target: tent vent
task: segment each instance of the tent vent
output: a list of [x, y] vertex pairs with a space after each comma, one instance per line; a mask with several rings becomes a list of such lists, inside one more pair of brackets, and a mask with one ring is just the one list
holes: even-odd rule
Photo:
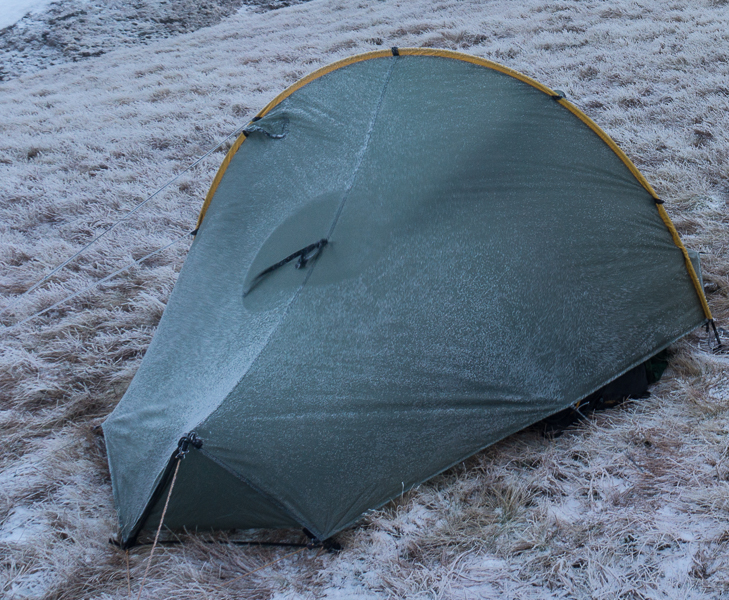
[[284, 118], [280, 133], [279, 131], [275, 133], [261, 126], [253, 125], [247, 127], [241, 132], [247, 137], [254, 133], [261, 133], [273, 139], [282, 139], [286, 137], [288, 130], [289, 120]]
[[322, 251], [320, 250], [330, 242], [325, 238], [319, 239], [319, 241], [309, 245], [291, 254], [285, 258], [257, 274], [248, 288], [243, 294], [243, 297], [247, 296], [258, 283], [267, 275], [290, 262], [298, 257], [298, 260], [295, 265], [295, 269], [301, 269], [305, 267], [309, 261], [316, 259]]

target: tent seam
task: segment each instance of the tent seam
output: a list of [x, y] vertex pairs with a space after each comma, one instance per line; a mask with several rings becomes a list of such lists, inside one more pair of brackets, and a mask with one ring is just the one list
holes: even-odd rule
[[333, 233], [346, 203], [357, 180], [357, 177], [370, 143], [376, 122], [379, 116], [388, 85], [397, 60], [394, 56], [386, 75], [380, 95], [365, 136], [365, 139], [358, 157], [357, 162], [354, 167], [351, 179], [345, 191], [326, 237], [327, 241]]

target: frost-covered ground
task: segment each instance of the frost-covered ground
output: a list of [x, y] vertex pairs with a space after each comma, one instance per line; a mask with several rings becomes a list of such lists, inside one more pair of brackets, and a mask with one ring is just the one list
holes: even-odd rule
[[52, 0], [0, 0], [0, 30], [13, 25], [25, 16], [39, 13], [49, 5]]
[[256, 11], [265, 11], [302, 2], [307, 0], [137, 0], [133, 2], [117, 0], [0, 0], [0, 81], [68, 62], [76, 62], [101, 55], [124, 46], [144, 45], [161, 38], [167, 38], [217, 24], [223, 19], [237, 12], [241, 6], [245, 5]]
[[[35, 281], [250, 118], [285, 86], [317, 67], [356, 52], [395, 45], [455, 48], [496, 60], [562, 90], [613, 136], [661, 194], [687, 245], [701, 251], [709, 303], [724, 326], [729, 315], [729, 5], [724, 1], [540, 0], [506, 1], [315, 1], [267, 12], [245, 9], [208, 28], [127, 46], [116, 25], [83, 62], [60, 64], [0, 83], [0, 307], [6, 306]], [[729, 597], [729, 356], [709, 354], [700, 333], [679, 344], [670, 370], [650, 398], [604, 413], [550, 441], [530, 430], [514, 435], [368, 517], [339, 537], [346, 549], [337, 555], [305, 550], [240, 580], [236, 577], [291, 551], [206, 543], [200, 536], [157, 551], [145, 592], [147, 598], [591, 598], [714, 599]], [[32, 323], [0, 333], [0, 594], [10, 598], [123, 598], [139, 589], [149, 546], [125, 554], [106, 542], [117, 530], [99, 424], [122, 396], [152, 336], [185, 255], [185, 241]], [[190, 231], [223, 152], [214, 152], [36, 293], [26, 296], [1, 318], [7, 323], [31, 314]]]

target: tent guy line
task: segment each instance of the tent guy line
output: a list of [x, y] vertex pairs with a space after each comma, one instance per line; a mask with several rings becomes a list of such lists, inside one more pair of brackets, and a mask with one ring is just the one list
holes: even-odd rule
[[140, 264], [183, 240], [187, 239], [191, 236], [192, 232], [187, 232], [182, 236], [136, 260], [124, 266], [81, 290], [77, 291], [48, 307], [37, 312], [14, 324], [5, 327], [3, 331], [10, 331], [42, 315], [91, 290], [108, 281], [123, 272], [136, 265]]
[[[229, 134], [216, 145], [202, 155], [145, 199], [84, 246], [53, 269], [12, 301], [0, 311], [0, 317], [13, 308], [25, 297], [37, 289], [92, 246], [99, 241], [142, 208], [178, 179], [216, 151], [231, 138], [243, 132], [250, 124], [238, 128]], [[12, 325], [3, 325], [7, 329], [18, 326], [43, 313], [55, 307], [56, 305]], [[61, 301], [62, 303], [96, 286], [93, 285]], [[137, 263], [133, 263], [116, 272], [119, 273]], [[99, 281], [96, 285], [108, 279], [108, 277]]]

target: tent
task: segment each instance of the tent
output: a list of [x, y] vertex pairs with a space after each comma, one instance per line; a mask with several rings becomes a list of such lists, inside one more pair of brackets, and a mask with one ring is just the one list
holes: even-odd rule
[[168, 490], [178, 441], [192, 431], [195, 435], [179, 470], [165, 519], [167, 528], [188, 530], [304, 527], [322, 541], [356, 521], [361, 515], [510, 434], [577, 403], [712, 318], [701, 285], [697, 259], [688, 255], [657, 194], [613, 140], [561, 94], [509, 68], [473, 56], [444, 50], [396, 48], [354, 56], [318, 70], [286, 89], [256, 116], [229, 150], [205, 200], [196, 236], [151, 345], [125, 395], [103, 425], [123, 544], [132, 544], [141, 529], [156, 529]]

